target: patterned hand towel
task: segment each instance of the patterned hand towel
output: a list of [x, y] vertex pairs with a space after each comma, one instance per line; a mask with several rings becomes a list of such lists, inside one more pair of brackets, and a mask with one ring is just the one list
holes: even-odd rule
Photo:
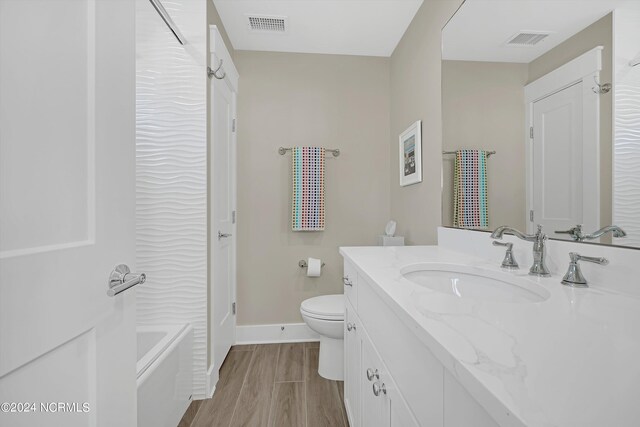
[[292, 147], [292, 231], [324, 231], [325, 223], [324, 180], [325, 149], [320, 147]]
[[454, 226], [464, 228], [488, 228], [487, 178], [487, 152], [483, 150], [458, 150], [456, 153], [454, 177]]

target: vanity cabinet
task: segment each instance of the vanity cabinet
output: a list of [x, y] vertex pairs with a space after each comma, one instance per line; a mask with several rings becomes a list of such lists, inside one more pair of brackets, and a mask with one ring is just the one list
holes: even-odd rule
[[357, 295], [358, 283], [357, 285], [358, 276], [355, 267], [350, 263], [345, 263], [344, 268], [343, 280], [344, 288], [344, 294], [347, 300], [355, 307], [357, 307]]
[[381, 358], [363, 327], [352, 305], [347, 300], [345, 311], [345, 364], [344, 401], [350, 427], [418, 427], [419, 425], [390, 375]]
[[345, 302], [345, 329], [344, 333], [345, 339], [344, 360], [345, 358], [344, 385], [344, 399], [345, 409], [349, 418], [351, 427], [361, 426], [360, 417], [360, 409], [361, 405], [360, 392], [361, 382], [360, 384], [362, 349], [362, 343], [359, 335], [359, 331], [362, 326], [353, 308], [348, 299]]
[[361, 276], [349, 261], [345, 261], [345, 278], [356, 286], [345, 286], [345, 364], [344, 401], [350, 427], [412, 427], [416, 426], [439, 427], [497, 427], [498, 425], [488, 414], [442, 365], [429, 350], [376, 293], [374, 286]]

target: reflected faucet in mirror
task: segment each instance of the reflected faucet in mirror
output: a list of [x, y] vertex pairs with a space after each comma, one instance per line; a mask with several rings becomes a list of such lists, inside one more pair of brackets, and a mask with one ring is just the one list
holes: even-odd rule
[[533, 263], [528, 273], [535, 276], [544, 277], [551, 276], [545, 262], [546, 250], [545, 244], [547, 237], [542, 231], [542, 226], [537, 224], [537, 230], [535, 234], [525, 234], [512, 227], [506, 226], [501, 226], [495, 229], [491, 235], [491, 239], [502, 239], [504, 233], [514, 235], [520, 239], [533, 243]]
[[568, 230], [560, 231], [555, 231], [556, 234], [566, 234], [570, 235], [573, 240], [578, 242], [582, 242], [586, 240], [592, 240], [597, 239], [606, 234], [611, 233], [613, 237], [618, 238], [622, 238], [627, 236], [627, 233], [621, 228], [615, 225], [606, 226], [590, 234], [584, 234], [581, 223]]

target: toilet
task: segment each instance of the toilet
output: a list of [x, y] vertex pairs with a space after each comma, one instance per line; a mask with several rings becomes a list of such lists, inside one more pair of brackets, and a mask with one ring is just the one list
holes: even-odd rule
[[320, 335], [320, 346], [318, 374], [327, 379], [342, 381], [344, 376], [344, 314], [345, 310], [344, 295], [341, 294], [337, 295], [327, 295], [310, 298], [302, 302], [300, 309], [301, 314], [308, 327]]

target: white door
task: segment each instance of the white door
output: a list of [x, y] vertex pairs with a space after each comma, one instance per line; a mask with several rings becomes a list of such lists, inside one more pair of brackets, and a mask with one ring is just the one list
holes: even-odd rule
[[133, 2], [98, 0], [0, 0], [0, 402], [16, 402], [0, 407], [0, 426], [132, 426], [136, 424], [135, 319], [135, 290], [112, 297], [107, 296], [107, 280], [112, 269], [121, 262], [135, 268], [135, 99], [135, 43]]
[[212, 294], [213, 298], [212, 329], [212, 364], [218, 371], [230, 348], [235, 342], [235, 244], [236, 240], [235, 225], [235, 131], [234, 127], [235, 113], [235, 93], [230, 86], [228, 80], [211, 78], [211, 135], [210, 184], [212, 189], [210, 203], [211, 221], [210, 228], [212, 252]]
[[532, 171], [533, 199], [530, 225], [541, 224], [548, 235], [557, 238], [569, 238], [568, 234], [557, 234], [553, 232], [566, 230], [584, 222], [583, 209], [583, 127], [582, 100], [583, 92], [582, 83], [578, 83], [533, 103], [533, 164]]

